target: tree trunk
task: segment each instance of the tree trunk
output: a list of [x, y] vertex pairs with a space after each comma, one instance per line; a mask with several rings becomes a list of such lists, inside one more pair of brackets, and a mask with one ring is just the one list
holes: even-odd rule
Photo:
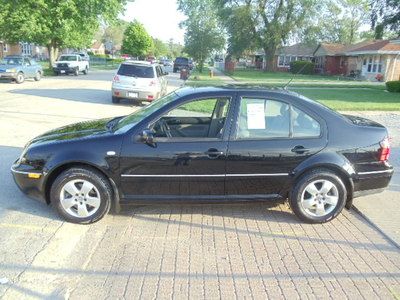
[[57, 59], [59, 51], [59, 48], [52, 43], [48, 45], [47, 46], [47, 47], [49, 55], [49, 67], [51, 70], [53, 65]]
[[278, 46], [270, 45], [266, 46], [268, 47], [264, 47], [265, 57], [265, 61], [266, 63], [264, 67], [264, 71], [267, 71], [272, 72], [276, 70], [275, 61], [275, 54], [277, 47]]

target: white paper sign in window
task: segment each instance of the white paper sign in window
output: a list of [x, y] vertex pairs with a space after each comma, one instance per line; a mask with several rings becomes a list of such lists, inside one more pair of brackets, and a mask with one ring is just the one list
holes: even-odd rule
[[260, 102], [262, 103], [247, 103], [247, 121], [248, 129], [265, 129], [266, 127], [265, 121], [264, 102]]

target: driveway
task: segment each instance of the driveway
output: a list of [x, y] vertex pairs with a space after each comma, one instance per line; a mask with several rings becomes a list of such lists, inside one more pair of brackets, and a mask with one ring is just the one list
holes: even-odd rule
[[[277, 203], [221, 205], [173, 205], [143, 206], [124, 209], [121, 213], [108, 215], [100, 222], [85, 226], [66, 223], [57, 216], [53, 209], [24, 196], [13, 183], [9, 168], [29, 139], [51, 128], [82, 120], [127, 114], [138, 108], [130, 103], [111, 104], [110, 83], [113, 72], [92, 72], [88, 76], [44, 78], [41, 82], [27, 82], [21, 85], [0, 82], [0, 279], [7, 279], [8, 283], [0, 284], [0, 299], [42, 298], [98, 299], [111, 298], [131, 299], [248, 298], [337, 298], [370, 298], [392, 299], [400, 296], [400, 251], [355, 211], [346, 211], [332, 222], [321, 225], [302, 224], [284, 204]], [[175, 74], [169, 76], [171, 90], [182, 84]]]

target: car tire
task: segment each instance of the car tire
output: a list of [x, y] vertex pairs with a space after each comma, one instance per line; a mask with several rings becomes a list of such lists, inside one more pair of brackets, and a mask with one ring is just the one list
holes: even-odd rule
[[80, 75], [79, 74], [79, 68], [78, 67], [75, 69], [73, 74], [76, 76]]
[[347, 195], [346, 187], [342, 180], [338, 175], [331, 171], [326, 169], [316, 169], [302, 175], [296, 182], [289, 198], [289, 203], [295, 215], [303, 221], [309, 223], [323, 223], [331, 220], [338, 216], [343, 209], [346, 203]]
[[34, 79], [36, 81], [40, 81], [42, 76], [40, 71], [37, 71], [35, 76]]
[[118, 97], [112, 96], [112, 103], [120, 103], [120, 99]]
[[25, 81], [25, 77], [23, 73], [21, 72], [19, 72], [16, 77], [15, 82], [16, 80], [16, 83], [20, 84], [24, 82]]
[[68, 169], [59, 175], [51, 186], [50, 195], [51, 202], [57, 211], [59, 215], [69, 222], [80, 224], [88, 224], [96, 222], [105, 216], [110, 210], [113, 191], [108, 179], [102, 174], [95, 169], [82, 167], [77, 167]]
[[87, 75], [89, 71], [89, 70], [87, 66], [83, 72], [84, 75]]

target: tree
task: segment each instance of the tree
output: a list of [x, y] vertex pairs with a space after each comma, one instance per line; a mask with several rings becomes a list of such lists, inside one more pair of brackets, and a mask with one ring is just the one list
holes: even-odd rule
[[310, 19], [304, 27], [300, 28], [300, 40], [306, 43], [313, 44], [323, 41], [328, 42], [347, 44], [351, 44], [359, 40], [363, 32], [360, 32], [360, 28], [362, 24], [366, 24], [368, 20], [368, 14], [369, 8], [367, 0], [342, 0], [338, 1], [332, 0], [324, 0], [317, 3], [314, 8], [318, 11], [314, 18]]
[[43, 0], [30, 0], [18, 1], [0, 0], [1, 15], [0, 27], [1, 37], [7, 41], [13, 43], [22, 42], [29, 42], [41, 45], [45, 45], [48, 49], [50, 60], [50, 66], [54, 63], [60, 49], [65, 48], [84, 48], [89, 46], [97, 29], [101, 21], [109, 22], [115, 19], [122, 10], [127, 0], [73, 0], [65, 1]]
[[255, 41], [256, 45], [264, 50], [266, 57], [266, 66], [267, 70], [274, 70], [274, 57], [277, 47], [281, 45], [285, 40], [289, 38], [289, 35], [302, 26], [305, 20], [312, 14], [314, 5], [317, 0], [273, 0], [269, 1], [265, 0], [215, 0], [218, 4], [219, 9], [225, 14], [231, 15], [229, 23], [237, 23], [236, 26], [250, 29], [247, 34], [251, 40]]
[[101, 40], [104, 42], [109, 42], [113, 44], [111, 45], [121, 45], [123, 40], [124, 35], [124, 31], [125, 31], [128, 25], [128, 22], [122, 20], [118, 20], [112, 24], [109, 25], [104, 28], [104, 32], [102, 35]]
[[186, 29], [184, 40], [185, 40], [185, 44], [184, 51], [190, 55], [198, 64], [199, 72], [202, 73], [205, 60], [211, 55], [213, 51], [222, 49], [225, 41], [220, 27], [218, 22], [218, 18], [213, 0], [178, 0], [178, 9], [182, 11], [188, 18], [180, 24]]
[[153, 54], [157, 57], [163, 56], [167, 56], [169, 51], [168, 46], [164, 42], [159, 39], [155, 38], [153, 38], [153, 51], [152, 49]]
[[142, 57], [148, 54], [152, 50], [153, 46], [153, 41], [151, 37], [147, 32], [142, 24], [135, 20], [128, 25], [125, 31], [121, 50], [124, 54], [128, 54], [137, 57]]
[[183, 46], [181, 44], [177, 43], [176, 44], [172, 38], [168, 41], [168, 57], [173, 58], [177, 57], [178, 56], [182, 55], [183, 50]]
[[379, 1], [373, 0], [370, 1], [371, 13], [370, 17], [371, 19], [371, 26], [375, 33], [375, 39], [382, 39], [385, 33], [385, 30], [388, 30], [397, 35], [400, 36], [400, 0], [381, 0]]

